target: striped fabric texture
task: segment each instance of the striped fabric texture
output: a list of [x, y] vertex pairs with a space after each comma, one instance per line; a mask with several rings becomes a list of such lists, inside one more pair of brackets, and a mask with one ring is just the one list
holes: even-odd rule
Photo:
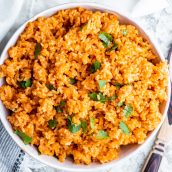
[[[16, 161], [19, 157], [20, 151], [20, 149], [16, 144], [11, 138], [3, 126], [1, 122], [0, 123], [0, 161], [1, 163], [0, 168], [0, 172], [16, 172], [18, 171], [14, 169], [14, 164], [16, 168], [17, 169], [16, 165], [15, 165]], [[12, 170], [13, 169], [15, 170]]]

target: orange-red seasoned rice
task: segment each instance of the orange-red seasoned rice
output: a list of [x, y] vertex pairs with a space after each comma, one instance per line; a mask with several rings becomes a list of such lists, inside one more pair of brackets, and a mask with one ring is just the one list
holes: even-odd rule
[[[6, 83], [0, 89], [0, 97], [7, 109], [11, 109], [8, 117], [13, 129], [21, 132], [32, 138], [31, 144], [37, 147], [40, 153], [57, 157], [61, 162], [65, 161], [66, 157], [72, 155], [75, 163], [80, 163], [89, 164], [94, 161], [105, 163], [117, 158], [121, 146], [135, 143], [142, 144], [149, 133], [156, 128], [160, 121], [162, 116], [159, 109], [160, 104], [167, 99], [166, 89], [167, 85], [167, 66], [166, 62], [152, 63], [157, 57], [153, 52], [150, 44], [142, 38], [137, 29], [131, 25], [120, 24], [116, 15], [95, 11], [95, 12], [81, 8], [61, 10], [49, 18], [41, 17], [34, 21], [29, 23], [15, 45], [9, 49], [9, 57], [1, 67], [0, 76], [6, 78]], [[110, 34], [114, 40], [105, 48], [99, 37], [101, 32]], [[100, 65], [96, 71], [89, 72], [96, 60]], [[115, 41], [117, 48], [111, 51], [108, 51]], [[57, 124], [53, 127], [49, 125], [50, 120], [56, 121]], [[96, 93], [96, 100], [92, 100], [90, 93]], [[23, 86], [23, 84], [30, 79], [31, 84]], [[128, 117], [126, 114], [125, 108], [129, 108]], [[105, 102], [101, 102], [101, 96], [105, 97]], [[100, 80], [104, 82], [100, 90]], [[40, 46], [37, 51], [37, 56], [35, 50], [36, 46]], [[87, 126], [81, 126], [81, 121]], [[121, 121], [125, 126], [121, 127]], [[72, 131], [77, 128], [78, 126], [78, 131]], [[64, 105], [60, 105], [63, 100]]]

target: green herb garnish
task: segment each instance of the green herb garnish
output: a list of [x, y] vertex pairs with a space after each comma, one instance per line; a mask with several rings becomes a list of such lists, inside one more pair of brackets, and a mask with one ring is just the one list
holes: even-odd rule
[[41, 48], [41, 44], [40, 43], [36, 43], [34, 54], [35, 59], [37, 59], [39, 54], [40, 54]]
[[31, 143], [32, 142], [32, 138], [28, 136], [24, 133], [18, 130], [16, 130], [15, 133], [16, 134], [23, 140], [24, 144], [26, 144], [26, 145]]
[[99, 33], [98, 38], [102, 41], [105, 48], [107, 48], [113, 40], [112, 36], [109, 34], [105, 32], [100, 32], [100, 35]]
[[124, 103], [125, 102], [121, 101], [119, 102], [118, 102], [117, 106], [120, 107], [124, 105]]
[[116, 99], [117, 97], [117, 95], [115, 94], [107, 99], [110, 101], [112, 101]]
[[18, 82], [20, 86], [20, 87], [24, 88], [31, 87], [32, 83], [32, 79], [31, 78], [25, 81], [22, 81]]
[[66, 103], [66, 102], [67, 101], [63, 100], [59, 102], [61, 103], [57, 106], [54, 106], [54, 108], [55, 108], [57, 112], [62, 113], [63, 111], [62, 107], [64, 107]]
[[81, 121], [81, 127], [83, 131], [83, 133], [86, 133], [87, 131], [87, 123], [85, 121]]
[[90, 117], [90, 125], [91, 129], [94, 129], [95, 127], [95, 118], [94, 117]]
[[124, 85], [117, 82], [113, 82], [115, 83], [112, 85], [114, 85], [119, 89]]
[[75, 83], [76, 85], [77, 80], [74, 78], [70, 78], [70, 84], [74, 85]]
[[107, 132], [103, 130], [99, 130], [96, 137], [98, 139], [106, 139], [110, 138]]
[[104, 80], [98, 80], [99, 88], [101, 89], [106, 85], [106, 81]]
[[53, 120], [49, 120], [48, 123], [48, 125], [50, 129], [54, 129], [56, 127], [57, 123], [57, 122], [54, 118]]
[[91, 73], [95, 73], [99, 68], [100, 70], [101, 65], [99, 61], [96, 61], [91, 65], [90, 70]]
[[68, 128], [71, 133], [75, 133], [79, 131], [81, 127], [81, 124], [77, 125], [72, 122], [72, 120], [71, 116], [68, 116]]
[[130, 105], [126, 105], [124, 108], [123, 112], [124, 116], [128, 118], [131, 114], [133, 111], [133, 107]]
[[123, 133], [127, 134], [127, 136], [130, 132], [130, 131], [127, 125], [122, 121], [121, 121], [119, 125], [119, 126]]
[[63, 111], [63, 109], [59, 106], [54, 106], [55, 110], [60, 113], [64, 112]]
[[117, 43], [114, 43], [114, 45], [106, 51], [109, 52], [114, 50], [118, 48], [118, 44]]
[[51, 84], [46, 84], [46, 87], [50, 90], [56, 90], [54, 86]]
[[92, 93], [91, 93], [88, 95], [92, 100], [97, 101], [98, 101], [97, 96], [98, 93], [94, 92]]
[[107, 99], [102, 93], [98, 93], [95, 92], [91, 93], [88, 95], [92, 100], [97, 101], [101, 101], [99, 102], [104, 103], [108, 100]]
[[122, 31], [123, 35], [127, 35], [127, 30], [125, 29], [123, 30]]
[[65, 106], [66, 102], [67, 101], [63, 100], [61, 101], [60, 102], [60, 106], [63, 107]]

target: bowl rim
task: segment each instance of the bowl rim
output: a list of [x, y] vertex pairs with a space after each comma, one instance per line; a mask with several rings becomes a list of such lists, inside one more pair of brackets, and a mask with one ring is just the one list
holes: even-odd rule
[[[94, 2], [75, 2], [73, 3], [64, 3], [60, 5], [55, 6], [42, 11], [26, 21], [16, 30], [8, 41], [3, 50], [0, 57], [0, 64], [3, 63], [6, 58], [3, 59], [3, 57], [7, 52], [10, 46], [13, 45], [13, 39], [16, 42], [20, 34], [22, 33], [28, 22], [31, 22], [35, 20], [39, 17], [47, 15], [50, 16], [61, 10], [66, 9], [78, 7], [89, 8], [87, 7], [98, 10], [111, 12], [115, 13], [120, 16], [127, 19], [128, 21], [136, 26], [139, 31], [141, 30], [149, 39], [149, 40], [153, 46], [161, 60], [165, 60], [165, 59], [156, 41], [152, 39], [150, 35], [131, 17], [126, 16], [126, 15], [119, 12], [115, 9], [115, 10], [111, 7], [107, 5], [92, 3]], [[13, 132], [11, 132], [10, 128], [9, 123], [2, 111], [1, 107], [0, 110], [0, 118], [2, 123], [4, 127], [7, 131], [8, 133], [18, 146], [25, 152], [40, 162], [56, 169], [66, 170], [71, 171], [75, 171], [79, 172], [84, 171], [101, 170], [113, 167], [114, 166], [118, 163], [123, 161], [129, 158], [133, 155], [135, 154], [143, 148], [143, 146], [147, 144], [155, 135], [158, 131], [162, 124], [166, 116], [169, 105], [170, 100], [171, 88], [170, 79], [169, 81], [167, 90], [168, 92], [168, 97], [164, 110], [162, 119], [158, 126], [157, 126], [142, 144], [126, 156], [115, 162], [109, 162], [104, 164], [100, 164], [99, 166], [88, 168], [84, 168], [84, 169], [78, 165], [73, 166], [72, 169], [69, 165], [69, 167], [63, 165], [59, 166], [59, 165], [47, 162], [28, 150], [27, 146], [23, 146], [20, 141], [22, 139], [16, 139]], [[18, 34], [17, 38], [14, 37]], [[51, 11], [57, 11], [55, 12], [51, 13], [53, 12]]]

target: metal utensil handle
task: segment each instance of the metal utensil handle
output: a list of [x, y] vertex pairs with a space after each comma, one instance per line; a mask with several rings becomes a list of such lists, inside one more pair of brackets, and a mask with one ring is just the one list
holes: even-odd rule
[[162, 141], [158, 139], [157, 140], [155, 143], [155, 146], [154, 146], [152, 151], [151, 151], [145, 164], [142, 170], [142, 172], [158, 172], [159, 168], [163, 155], [165, 147], [165, 143]]
[[170, 65], [170, 60], [172, 60], [171, 57], [172, 59], [172, 44], [170, 44], [170, 47], [168, 52], [167, 59], [167, 60]]

